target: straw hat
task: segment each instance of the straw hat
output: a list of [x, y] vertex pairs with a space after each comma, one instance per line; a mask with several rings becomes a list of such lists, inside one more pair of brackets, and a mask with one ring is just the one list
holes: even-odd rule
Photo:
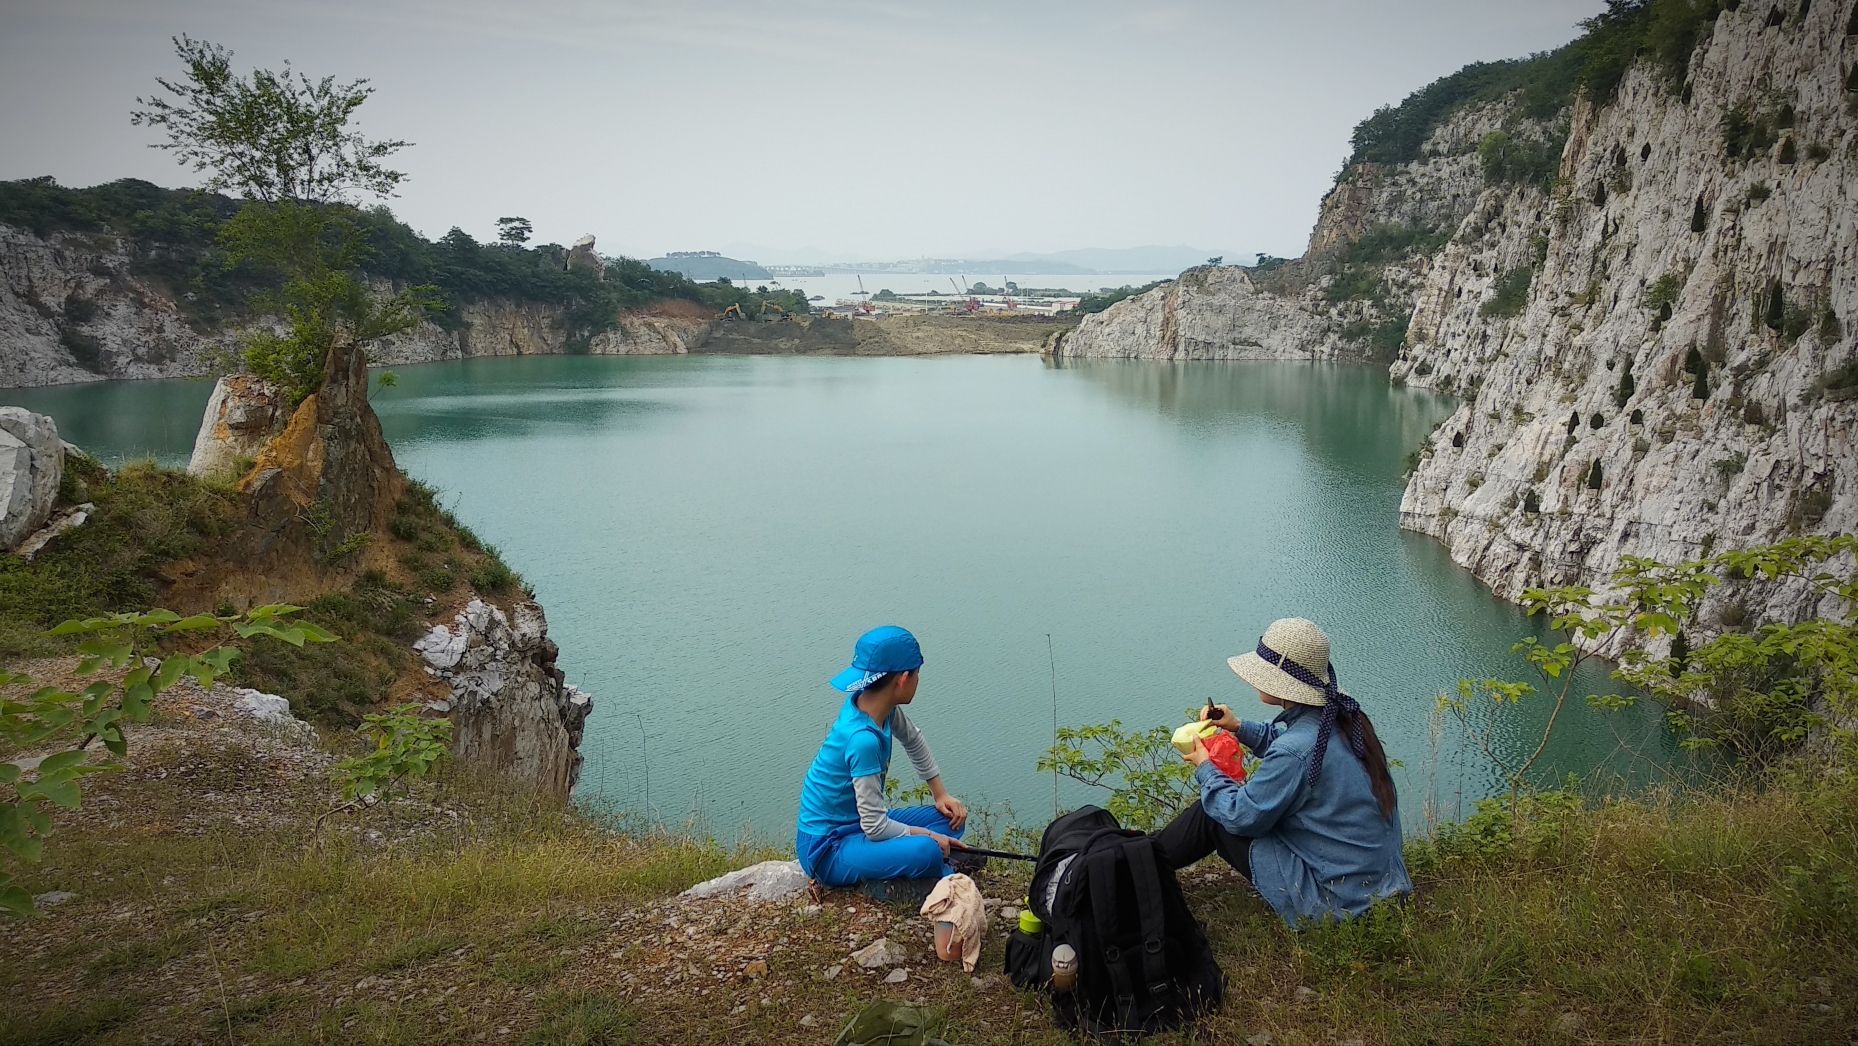
[[[1331, 679], [1329, 638], [1316, 624], [1303, 618], [1287, 618], [1274, 621], [1264, 634], [1259, 646], [1303, 667], [1318, 679]], [[1261, 692], [1284, 700], [1312, 706], [1321, 706], [1327, 703], [1324, 690], [1295, 678], [1277, 665], [1278, 658], [1267, 658], [1254, 651], [1229, 658], [1228, 665], [1238, 676]]]

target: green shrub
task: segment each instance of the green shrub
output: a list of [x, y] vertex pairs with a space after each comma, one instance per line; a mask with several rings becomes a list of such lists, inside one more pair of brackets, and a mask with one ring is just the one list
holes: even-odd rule
[[1520, 267], [1503, 273], [1494, 283], [1492, 297], [1480, 306], [1479, 315], [1486, 317], [1513, 317], [1520, 314], [1526, 307], [1534, 270], [1527, 267]]
[[1486, 135], [1480, 142], [1478, 150], [1482, 172], [1487, 183], [1494, 185], [1507, 183], [1536, 185], [1546, 188], [1553, 183], [1559, 172], [1561, 155], [1566, 139], [1543, 141], [1515, 138], [1500, 130]]

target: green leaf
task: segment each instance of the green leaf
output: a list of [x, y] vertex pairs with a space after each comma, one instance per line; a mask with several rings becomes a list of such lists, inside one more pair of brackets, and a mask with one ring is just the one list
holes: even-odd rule
[[46, 632], [47, 636], [62, 636], [88, 633], [98, 631], [104, 628], [115, 627], [118, 623], [105, 619], [87, 619], [83, 620], [71, 619], [63, 622]]
[[164, 691], [191, 669], [193, 660], [191, 656], [183, 654], [176, 654], [168, 657], [162, 662], [153, 677], [153, 688], [156, 693]]
[[81, 750], [71, 750], [46, 757], [39, 765], [39, 774], [42, 779], [53, 773], [78, 765], [86, 760], [86, 753]]
[[0, 669], [0, 687], [8, 687], [18, 685], [29, 685], [31, 681], [30, 677], [7, 670]]
[[155, 695], [153, 689], [146, 683], [139, 683], [125, 688], [122, 706], [125, 715], [133, 722], [144, 722], [150, 717], [152, 710], [152, 702]]
[[11, 785], [18, 780], [22, 772], [21, 768], [15, 763], [0, 763], [0, 785]]
[[310, 622], [300, 622], [296, 627], [306, 641], [314, 643], [331, 643], [339, 640], [338, 636]]
[[78, 810], [81, 804], [81, 796], [79, 788], [75, 781], [62, 780], [48, 783], [42, 781], [34, 790], [46, 799], [68, 810]]
[[183, 631], [199, 630], [219, 627], [223, 622], [217, 616], [209, 614], [200, 614], [184, 618], [167, 626], [163, 631], [169, 633]]
[[0, 883], [0, 908], [20, 917], [29, 917], [35, 913], [32, 896], [22, 888], [8, 883]]
[[133, 624], [141, 626], [160, 625], [170, 624], [182, 620], [180, 615], [172, 611], [164, 609], [155, 609], [133, 617]]

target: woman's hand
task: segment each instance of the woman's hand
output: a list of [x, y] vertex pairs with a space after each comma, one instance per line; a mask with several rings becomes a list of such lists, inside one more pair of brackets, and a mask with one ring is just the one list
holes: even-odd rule
[[1196, 767], [1208, 761], [1211, 757], [1203, 742], [1196, 740], [1193, 750], [1183, 754], [1183, 759]]
[[926, 829], [920, 829], [919, 833], [934, 840], [940, 849], [942, 854], [945, 859], [950, 856], [952, 848], [960, 846], [957, 842], [949, 837]]
[[1235, 732], [1239, 729], [1241, 720], [1232, 711], [1227, 705], [1209, 706], [1214, 714], [1203, 718], [1201, 722], [1210, 722], [1220, 728]]
[[965, 823], [967, 812], [965, 805], [957, 798], [946, 793], [935, 798], [934, 806], [948, 820], [952, 830], [960, 830]]

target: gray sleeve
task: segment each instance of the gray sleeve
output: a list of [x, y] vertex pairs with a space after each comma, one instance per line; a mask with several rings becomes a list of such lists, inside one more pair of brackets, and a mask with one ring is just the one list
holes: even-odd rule
[[901, 837], [909, 834], [908, 827], [888, 817], [888, 808], [882, 793], [881, 775], [873, 775], [855, 778], [852, 782], [861, 829], [868, 840], [875, 842]]
[[899, 707], [892, 712], [891, 725], [893, 739], [903, 746], [917, 774], [922, 781], [927, 782], [939, 776], [939, 769], [923, 735], [903, 713]]

